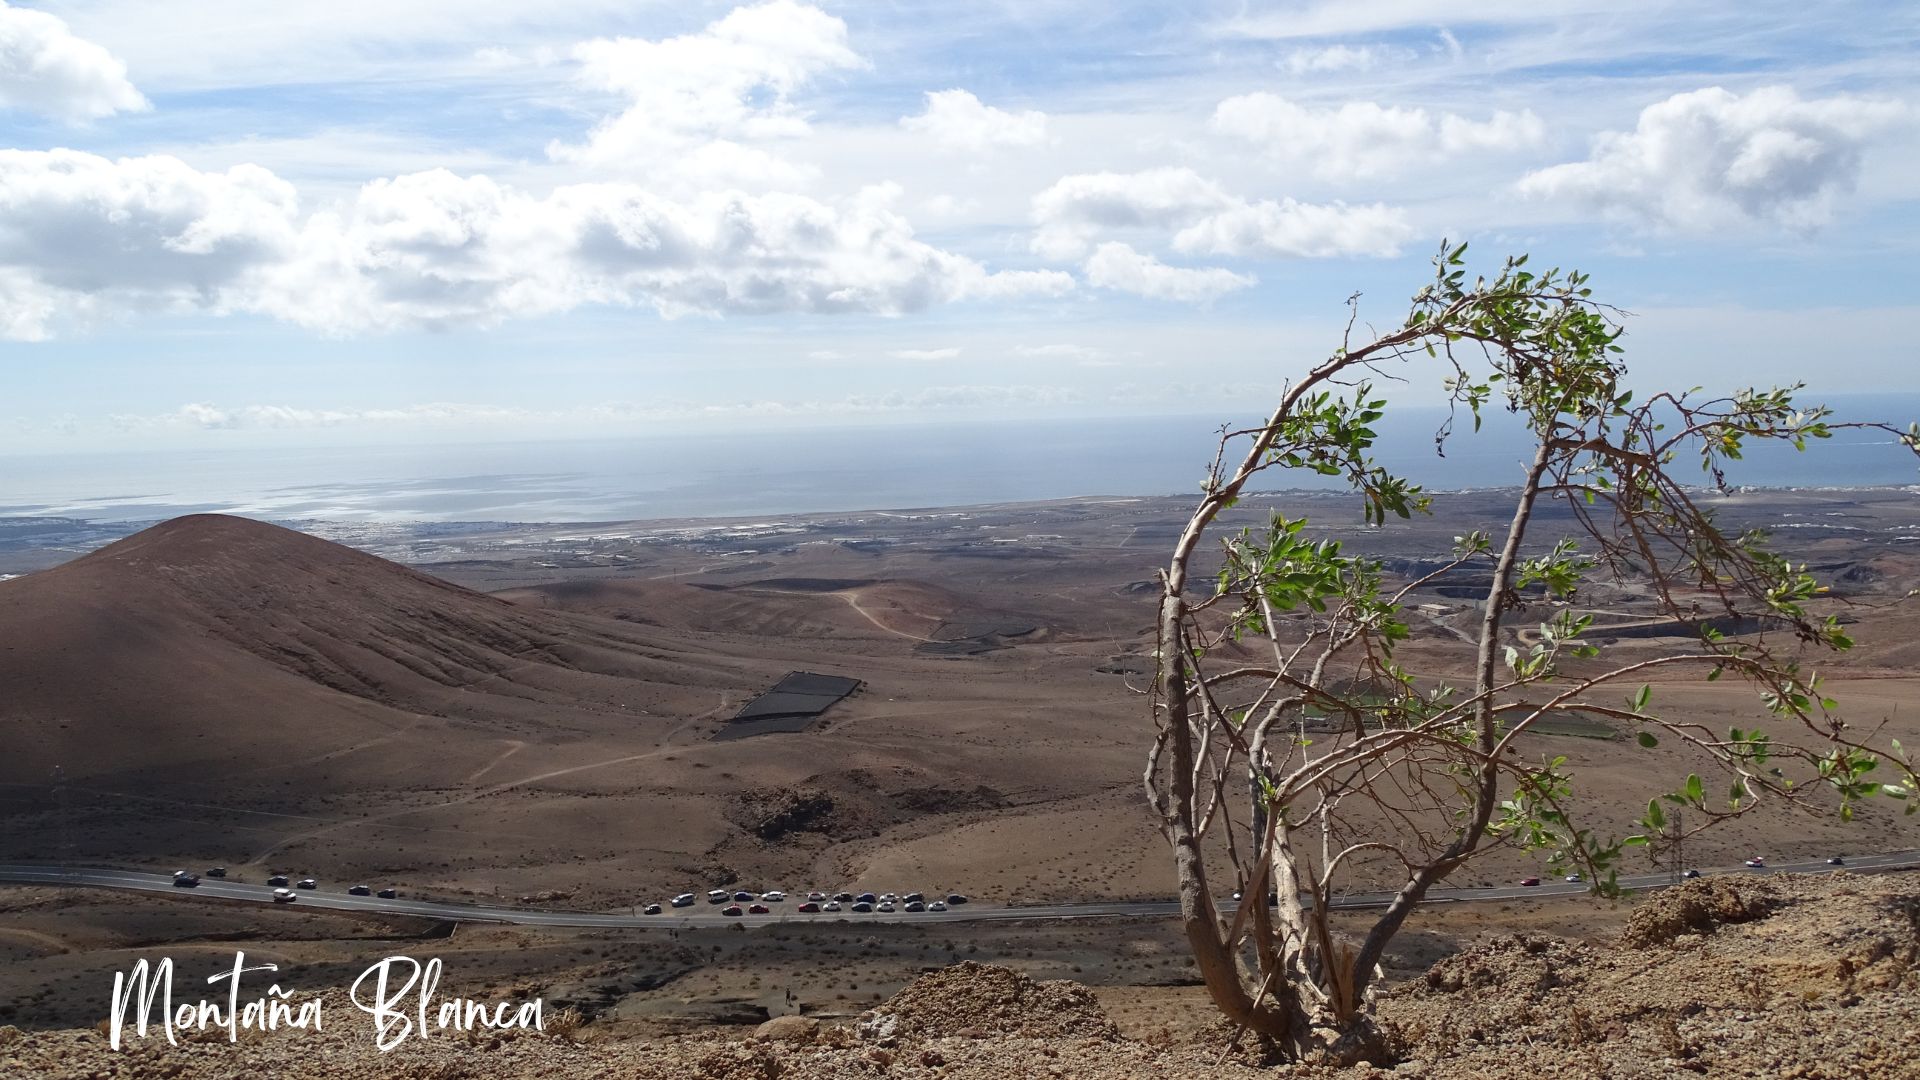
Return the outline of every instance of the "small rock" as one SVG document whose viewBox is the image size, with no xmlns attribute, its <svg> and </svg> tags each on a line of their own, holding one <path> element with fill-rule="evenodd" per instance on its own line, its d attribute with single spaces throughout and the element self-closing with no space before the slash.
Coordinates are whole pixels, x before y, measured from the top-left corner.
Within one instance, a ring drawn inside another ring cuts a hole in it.
<svg viewBox="0 0 1920 1080">
<path fill-rule="evenodd" d="M 924 1066 L 932 1068 L 943 1067 L 946 1063 L 946 1058 L 934 1049 L 926 1049 L 920 1056 L 920 1063 Z"/>
<path fill-rule="evenodd" d="M 891 1051 L 877 1047 L 869 1049 L 866 1053 L 866 1058 L 884 1068 L 891 1065 L 895 1058 Z"/>
<path fill-rule="evenodd" d="M 820 1025 L 818 1019 L 797 1015 L 784 1015 L 767 1020 L 755 1029 L 755 1037 L 765 1041 L 807 1043 L 814 1041 L 818 1034 Z"/>
</svg>

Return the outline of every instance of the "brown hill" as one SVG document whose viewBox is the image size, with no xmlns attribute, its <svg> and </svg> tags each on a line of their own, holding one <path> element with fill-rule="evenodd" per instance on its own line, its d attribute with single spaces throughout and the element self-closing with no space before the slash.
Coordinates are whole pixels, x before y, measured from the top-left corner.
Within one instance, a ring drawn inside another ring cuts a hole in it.
<svg viewBox="0 0 1920 1080">
<path fill-rule="evenodd" d="M 457 764 L 466 735 L 564 741 L 604 731 L 688 698 L 711 701 L 711 687 L 738 685 L 740 676 L 661 644 L 638 626 L 509 604 L 339 545 L 272 525 L 234 517 L 196 515 L 166 522 L 60 567 L 0 584 L 0 722 L 10 752 L 0 759 L 0 780 L 42 784 L 57 763 L 75 778 L 139 775 L 185 780 L 195 771 L 233 771 L 239 764 L 308 759 L 409 730 L 443 730 L 440 747 Z"/>
</svg>

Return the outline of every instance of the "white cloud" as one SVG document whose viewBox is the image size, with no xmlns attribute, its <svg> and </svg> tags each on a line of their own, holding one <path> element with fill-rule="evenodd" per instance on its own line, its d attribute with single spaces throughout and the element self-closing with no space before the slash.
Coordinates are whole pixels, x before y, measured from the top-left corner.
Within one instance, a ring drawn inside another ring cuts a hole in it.
<svg viewBox="0 0 1920 1080">
<path fill-rule="evenodd" d="M 1539 144 L 1545 137 L 1544 124 L 1531 112 L 1496 111 L 1484 122 L 1449 113 L 1434 116 L 1420 108 L 1386 107 L 1373 102 L 1349 102 L 1331 110 L 1310 108 L 1265 91 L 1227 98 L 1217 106 L 1208 124 L 1213 132 L 1254 144 L 1279 161 L 1305 166 L 1326 180 L 1394 175 L 1439 160 L 1471 152 L 1507 153 Z"/>
<path fill-rule="evenodd" d="M 1295 49 L 1279 62 L 1280 67 L 1295 76 L 1368 70 L 1388 62 L 1408 59 L 1413 55 L 1410 51 L 1382 46 L 1354 46 L 1337 44 L 1323 47 Z"/>
<path fill-rule="evenodd" d="M 1046 116 L 1041 111 L 1027 110 L 1016 113 L 983 104 L 975 95 L 961 88 L 926 93 L 926 109 L 919 115 L 901 118 L 901 126 L 907 130 L 926 133 L 946 148 L 977 152 L 999 147 L 1021 147 L 1042 145 L 1047 139 Z"/>
<path fill-rule="evenodd" d="M 1873 137 L 1912 115 L 1901 103 L 1842 95 L 1820 99 L 1802 99 L 1789 87 L 1765 87 L 1743 95 L 1714 87 L 1676 95 L 1643 109 L 1633 132 L 1605 132 L 1596 138 L 1590 158 L 1528 173 L 1518 184 L 1522 194 L 1565 199 L 1659 229 L 1703 231 L 1745 222 L 1762 222 L 1807 230 L 1831 220 L 1837 201 L 1854 189 L 1864 152 Z"/>
<path fill-rule="evenodd" d="M 895 359 L 914 361 L 939 361 L 957 358 L 961 353 L 961 349 L 956 346 L 930 349 L 905 349 L 889 351 L 888 355 Z"/>
<path fill-rule="evenodd" d="M 1103 350 L 1089 346 L 1067 343 L 1056 343 L 1040 345 L 1020 345 L 1014 347 L 1013 352 L 1017 355 L 1024 357 L 1052 359 L 1070 359 L 1084 361 L 1099 359 L 1105 355 Z"/>
<path fill-rule="evenodd" d="M 1211 301 L 1226 293 L 1256 284 L 1254 277 L 1219 268 L 1186 268 L 1169 266 L 1150 255 L 1138 252 L 1124 243 L 1109 242 L 1100 245 L 1086 261 L 1084 271 L 1088 282 L 1095 286 L 1156 299 L 1194 303 Z"/>
<path fill-rule="evenodd" d="M 27 110 L 70 122 L 79 122 L 152 107 L 128 79 L 125 64 L 101 46 L 74 35 L 63 20 L 43 12 L 12 7 L 0 1 L 0 105 Z"/>
<path fill-rule="evenodd" d="M 1038 227 L 1031 245 L 1035 251 L 1053 258 L 1071 258 L 1087 251 L 1098 237 L 1118 231 L 1173 232 L 1172 247 L 1182 253 L 1319 258 L 1356 255 L 1391 257 L 1414 234 L 1402 210 L 1384 205 L 1309 204 L 1290 199 L 1250 201 L 1230 193 L 1187 168 L 1166 167 L 1129 174 L 1102 173 L 1065 176 L 1033 199 L 1033 214 Z"/>
<path fill-rule="evenodd" d="M 334 334 L 412 327 L 482 326 L 594 304 L 650 307 L 665 316 L 787 312 L 901 314 L 952 301 L 1062 295 L 1075 287 L 1070 273 L 1042 270 L 991 272 L 970 258 L 928 245 L 891 206 L 899 191 L 882 185 L 833 204 L 791 194 L 713 193 L 681 202 L 629 183 L 571 184 L 541 198 L 480 177 L 435 170 L 369 182 L 350 203 L 298 220 L 294 189 L 265 170 L 243 165 L 222 173 L 200 172 L 169 156 L 112 160 L 74 151 L 0 151 L 0 325 L 12 338 L 45 338 L 56 316 L 77 321 L 144 310 L 254 311 Z"/>
<path fill-rule="evenodd" d="M 691 190 L 734 185 L 759 189 L 794 186 L 809 177 L 809 172 L 752 143 L 794 138 L 810 131 L 806 113 L 792 102 L 792 95 L 824 73 L 865 67 L 867 62 L 848 46 L 846 23 L 814 7 L 785 0 L 736 9 L 699 32 L 665 39 L 603 38 L 573 48 L 585 84 L 619 95 L 628 105 L 596 126 L 583 144 L 551 143 L 548 155 L 559 161 L 609 166 L 654 178 L 679 177 Z"/>
<path fill-rule="evenodd" d="M 1242 202 L 1200 220 L 1180 231 L 1173 239 L 1173 249 L 1186 254 L 1318 258 L 1350 256 L 1395 257 L 1414 232 L 1402 210 L 1384 205 L 1308 204 L 1289 199 Z"/>
</svg>

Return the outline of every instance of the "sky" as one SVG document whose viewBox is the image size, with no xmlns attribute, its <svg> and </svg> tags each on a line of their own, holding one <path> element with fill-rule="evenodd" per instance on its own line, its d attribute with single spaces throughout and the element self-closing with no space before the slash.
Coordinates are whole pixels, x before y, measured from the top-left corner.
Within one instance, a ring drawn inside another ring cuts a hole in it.
<svg viewBox="0 0 1920 1080">
<path fill-rule="evenodd" d="M 1911 328 L 1919 323 L 1920 4 L 1501 0 L 1139 4 L 1129 0 L 734 4 L 493 0 L 49 0 L 0 8 L 0 454 L 518 439 L 1004 418 L 1193 415 L 1258 406 L 1337 344 L 1356 292 L 1361 328 L 1397 326 L 1444 238 L 1489 270 L 1510 252 L 1592 273 L 1596 294 L 1629 310 L 1627 363 L 1645 384 L 1726 386 L 1808 381 L 1815 395 L 1920 389 Z M 1411 371 L 1407 400 L 1437 399 L 1437 381 Z"/>
</svg>

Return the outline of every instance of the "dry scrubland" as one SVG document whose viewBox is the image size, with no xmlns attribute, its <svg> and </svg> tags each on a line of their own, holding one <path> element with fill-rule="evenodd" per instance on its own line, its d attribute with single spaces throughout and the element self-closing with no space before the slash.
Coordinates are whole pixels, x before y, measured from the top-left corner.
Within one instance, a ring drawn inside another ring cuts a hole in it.
<svg viewBox="0 0 1920 1080">
<path fill-rule="evenodd" d="M 12 734 L 0 766 L 0 859 L 61 859 L 159 869 L 220 863 L 252 881 L 274 868 L 441 897 L 529 897 L 540 906 L 603 910 L 715 885 L 959 889 L 992 904 L 1168 895 L 1170 863 L 1140 801 L 1153 575 L 1189 505 L 1185 499 L 1126 499 L 753 521 L 538 527 L 352 537 L 416 569 L 256 523 L 187 518 L 0 586 L 0 716 Z M 792 988 L 815 1015 L 858 1012 L 928 968 L 970 959 L 1010 962 L 1038 976 L 1086 979 L 1138 1041 L 1101 1042 L 1114 1068 L 1178 1072 L 1217 1053 L 1152 1033 L 1132 1018 L 1181 1015 L 1195 1000 L 1170 926 L 890 929 L 863 936 L 767 931 L 681 939 L 464 928 L 449 941 L 416 926 L 168 901 L 11 890 L 0 895 L 0 1019 L 31 1029 L 90 1024 L 112 975 L 137 954 L 211 957 L 238 947 L 286 958 L 306 986 L 335 985 L 389 951 L 441 956 L 480 986 L 542 993 L 595 1013 L 596 1038 L 751 1018 L 785 1009 Z M 1727 526 L 1778 525 L 1781 547 L 1836 583 L 1861 647 L 1828 673 L 1854 724 L 1883 723 L 1919 746 L 1920 613 L 1897 600 L 1920 581 L 1920 513 L 1908 491 L 1749 494 L 1722 503 Z M 1504 512 L 1496 495 L 1445 496 L 1435 518 L 1362 530 L 1353 500 L 1322 495 L 1246 500 L 1239 517 L 1308 513 L 1405 574 L 1447 550 L 1452 536 Z M 1695 864 L 1920 846 L 1913 822 L 1874 808 L 1853 824 L 1783 813 L 1744 820 L 1689 850 Z M 1623 829 L 1645 800 L 1692 767 L 1678 750 L 1641 751 L 1628 740 L 1539 736 L 1527 752 L 1567 754 L 1582 786 L 1619 797 L 1593 824 Z M 709 741 L 737 707 L 793 669 L 855 676 L 867 685 L 806 734 Z M 1609 910 L 1586 903 L 1423 914 L 1392 963 L 1408 979 L 1493 926 L 1609 929 Z M 1458 671 L 1466 598 L 1425 595 L 1406 663 L 1431 678 Z M 1655 701 L 1723 728 L 1754 715 L 1740 688 L 1674 680 L 1655 685 Z M 1507 882 L 1538 867 L 1502 851 L 1460 874 L 1459 884 Z M 810 1050 L 794 1071 L 878 1068 L 854 1048 Z M 1632 587 L 1597 590 L 1590 603 L 1623 624 L 1646 611 Z M 1620 1037 L 1557 1042 L 1517 1021 L 1543 1052 L 1568 1057 Z M 698 1041 L 594 1065 L 638 1074 Z M 54 562 L 57 551 L 0 551 L 0 572 Z M 1621 655 L 1671 648 L 1679 638 L 1622 634 Z M 989 1068 L 958 1043 L 949 1070 Z M 1415 1018 L 1420 992 L 1388 1007 Z M 543 1055 L 604 1052 L 539 1043 Z"/>
<path fill-rule="evenodd" d="M 1381 1012 L 1397 1041 L 1396 1060 L 1342 1069 L 1273 1064 L 1258 1046 L 1206 1021 L 1190 990 L 1142 989 L 1096 992 L 1074 982 L 1039 982 L 1006 967 L 965 963 L 928 972 L 868 1011 L 838 1018 L 784 1017 L 757 1028 L 633 1037 L 615 1027 L 558 1025 L 546 1035 L 487 1035 L 412 1041 L 385 1055 L 373 1051 L 371 1029 L 334 990 L 326 994 L 327 1030 L 246 1036 L 237 1047 L 208 1039 L 111 1051 L 99 1030 L 0 1031 L 0 1071 L 21 1076 L 226 1078 L 300 1074 L 321 1064 L 333 1077 L 438 1080 L 487 1077 L 664 1078 L 771 1080 L 811 1077 L 1164 1077 L 1170 1080 L 1243 1076 L 1496 1078 L 1689 1076 L 1838 1078 L 1915 1076 L 1920 1054 L 1911 1036 L 1920 1015 L 1920 895 L 1910 877 L 1862 878 L 1842 875 L 1819 880 L 1699 882 L 1649 898 L 1626 917 L 1623 931 L 1607 940 L 1574 941 L 1532 932 L 1499 934 L 1468 946 L 1387 994 Z"/>
</svg>

